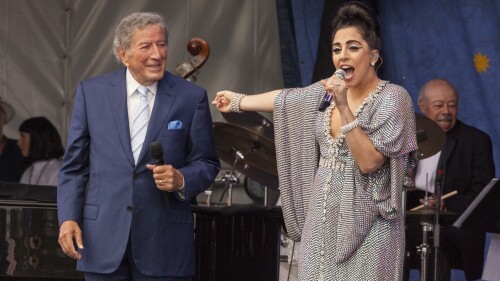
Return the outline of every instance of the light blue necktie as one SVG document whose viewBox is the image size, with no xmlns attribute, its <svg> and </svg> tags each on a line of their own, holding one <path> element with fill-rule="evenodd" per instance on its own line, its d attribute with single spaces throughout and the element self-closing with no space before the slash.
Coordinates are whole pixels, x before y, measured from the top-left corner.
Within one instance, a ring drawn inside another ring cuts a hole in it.
<svg viewBox="0 0 500 281">
<path fill-rule="evenodd" d="M 139 96 L 139 102 L 135 110 L 135 116 L 132 124 L 131 145 L 134 158 L 137 165 L 138 158 L 141 151 L 146 134 L 149 120 L 149 106 L 147 98 L 148 87 L 142 85 L 138 87 L 137 92 Z"/>
</svg>

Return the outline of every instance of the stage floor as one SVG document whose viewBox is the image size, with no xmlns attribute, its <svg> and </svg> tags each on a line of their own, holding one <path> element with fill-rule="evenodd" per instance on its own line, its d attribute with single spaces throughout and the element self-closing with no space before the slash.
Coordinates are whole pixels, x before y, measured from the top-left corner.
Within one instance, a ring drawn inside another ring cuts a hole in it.
<svg viewBox="0 0 500 281">
<path fill-rule="evenodd" d="M 291 264 L 291 269 L 289 263 L 285 261 L 286 262 L 280 262 L 280 270 L 279 281 L 296 281 L 298 280 L 297 273 L 297 264 L 295 263 Z M 290 268 L 290 276 L 288 276 L 289 270 Z"/>
</svg>

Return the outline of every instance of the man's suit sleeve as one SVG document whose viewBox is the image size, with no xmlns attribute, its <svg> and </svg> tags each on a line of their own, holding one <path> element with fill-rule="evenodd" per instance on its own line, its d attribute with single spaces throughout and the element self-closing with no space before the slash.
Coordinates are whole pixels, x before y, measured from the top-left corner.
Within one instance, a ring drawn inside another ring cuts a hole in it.
<svg viewBox="0 0 500 281">
<path fill-rule="evenodd" d="M 476 133 L 472 143 L 470 143 L 473 152 L 472 157 L 472 163 L 463 163 L 469 165 L 470 165 L 472 178 L 470 187 L 464 195 L 456 197 L 462 201 L 460 205 L 462 208 L 461 212 L 465 211 L 465 210 L 479 194 L 482 190 L 495 175 L 495 167 L 493 157 L 492 141 L 490 137 L 484 133 L 478 134 Z"/>
<path fill-rule="evenodd" d="M 189 147 L 187 159 L 187 166 L 180 168 L 180 172 L 183 174 L 185 182 L 185 199 L 189 200 L 210 186 L 220 170 L 220 165 L 215 149 L 213 141 L 212 122 L 207 95 L 204 90 L 199 100 L 198 100 L 189 134 Z"/>
<path fill-rule="evenodd" d="M 87 124 L 87 117 L 85 97 L 82 82 L 80 82 L 77 89 L 72 117 L 68 135 L 68 144 L 59 174 L 59 181 L 57 193 L 58 219 L 60 224 L 66 221 L 71 220 L 81 223 L 81 218 L 86 186 L 88 181 L 89 169 L 89 134 Z"/>
<path fill-rule="evenodd" d="M 477 196 L 482 190 L 485 186 L 495 175 L 495 167 L 493 158 L 493 154 L 492 143 L 491 139 L 488 135 L 484 134 L 483 138 L 478 138 L 481 142 L 477 144 L 477 149 L 473 157 L 474 160 L 472 168 L 473 170 L 473 179 L 470 197 L 467 203 L 470 204 Z"/>
</svg>

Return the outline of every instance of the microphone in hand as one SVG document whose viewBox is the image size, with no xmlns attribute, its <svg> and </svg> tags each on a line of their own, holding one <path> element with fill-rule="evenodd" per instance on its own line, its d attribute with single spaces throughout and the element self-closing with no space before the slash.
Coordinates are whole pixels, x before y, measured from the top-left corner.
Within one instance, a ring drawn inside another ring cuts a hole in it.
<svg viewBox="0 0 500 281">
<path fill-rule="evenodd" d="M 153 160 L 155 165 L 158 166 L 164 165 L 163 154 L 163 149 L 160 143 L 155 141 L 150 144 L 150 154 Z M 169 194 L 166 192 L 164 192 L 165 203 L 168 208 L 172 207 L 171 206 Z"/>
<path fill-rule="evenodd" d="M 333 95 L 332 95 L 327 92 L 326 92 L 322 102 L 321 102 L 320 106 L 318 110 L 321 112 L 324 112 L 330 105 L 333 98 Z M 340 79 L 343 80 L 345 79 L 346 73 L 343 69 L 337 69 L 334 74 L 336 76 Z"/>
<path fill-rule="evenodd" d="M 163 156 L 163 151 L 162 147 L 160 143 L 155 141 L 150 144 L 150 153 L 153 160 L 156 166 L 159 166 L 164 165 Z"/>
</svg>

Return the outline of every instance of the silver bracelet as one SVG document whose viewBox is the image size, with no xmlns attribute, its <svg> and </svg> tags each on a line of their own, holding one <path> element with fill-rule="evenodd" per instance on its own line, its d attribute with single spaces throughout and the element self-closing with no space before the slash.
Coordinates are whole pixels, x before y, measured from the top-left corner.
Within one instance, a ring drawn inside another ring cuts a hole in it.
<svg viewBox="0 0 500 281">
<path fill-rule="evenodd" d="M 245 94 L 237 93 L 235 93 L 233 98 L 232 99 L 230 103 L 230 107 L 232 112 L 241 113 L 243 112 L 240 109 L 241 100 L 246 96 Z"/>
<path fill-rule="evenodd" d="M 354 129 L 359 126 L 359 124 L 358 119 L 355 119 L 355 120 L 345 125 L 340 128 L 340 132 L 345 135 L 347 133 L 353 130 Z"/>
</svg>

